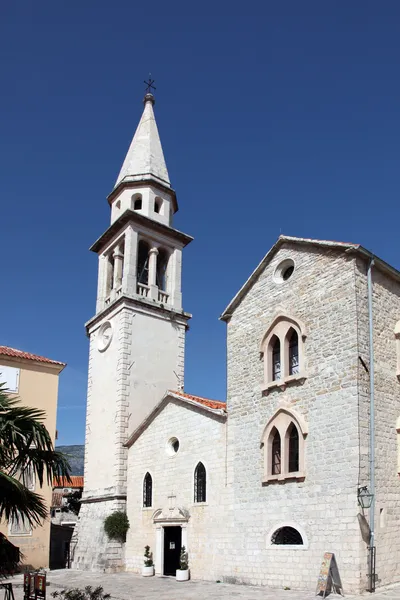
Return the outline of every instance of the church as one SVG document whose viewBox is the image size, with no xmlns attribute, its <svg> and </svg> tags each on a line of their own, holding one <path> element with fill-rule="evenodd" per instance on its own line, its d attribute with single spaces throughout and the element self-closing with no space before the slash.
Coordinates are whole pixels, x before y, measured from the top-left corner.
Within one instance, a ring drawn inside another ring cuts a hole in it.
<svg viewBox="0 0 400 600">
<path fill-rule="evenodd" d="M 220 316 L 227 329 L 227 398 L 220 402 L 187 393 L 184 383 L 185 333 L 191 316 L 184 308 L 181 287 L 182 256 L 192 237 L 172 227 L 178 204 L 169 176 L 154 114 L 154 95 L 145 94 L 144 111 L 114 187 L 108 198 L 111 215 L 110 225 L 90 249 L 98 255 L 98 278 L 96 314 L 85 326 L 90 341 L 85 456 L 85 486 L 73 550 L 73 568 L 98 571 L 141 571 L 145 544 L 153 551 L 156 576 L 175 575 L 182 544 L 188 549 L 191 578 L 294 589 L 315 589 L 324 552 L 333 552 L 344 593 L 355 593 L 400 580 L 400 272 L 358 244 L 280 236 Z M 125 544 L 109 540 L 104 531 L 104 518 L 118 510 L 126 511 L 130 525 Z"/>
</svg>

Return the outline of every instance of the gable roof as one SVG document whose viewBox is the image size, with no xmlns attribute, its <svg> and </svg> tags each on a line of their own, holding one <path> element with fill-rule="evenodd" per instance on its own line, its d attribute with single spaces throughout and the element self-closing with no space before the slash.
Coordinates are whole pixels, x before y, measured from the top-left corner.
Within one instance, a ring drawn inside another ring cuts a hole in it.
<svg viewBox="0 0 400 600">
<path fill-rule="evenodd" d="M 134 443 L 149 426 L 158 414 L 160 414 L 167 404 L 172 401 L 176 401 L 180 404 L 185 404 L 189 406 L 194 406 L 201 409 L 205 416 L 209 416 L 213 415 L 225 420 L 227 414 L 225 402 L 213 400 L 193 395 L 180 391 L 174 391 L 168 390 L 162 399 L 149 414 L 134 432 L 130 436 L 124 445 L 129 448 L 134 444 Z"/>
<path fill-rule="evenodd" d="M 400 281 L 400 272 L 359 244 L 308 238 L 302 238 L 291 236 L 280 235 L 277 241 L 267 253 L 250 276 L 231 301 L 221 315 L 219 319 L 227 321 L 231 316 L 233 312 L 269 262 L 284 243 L 290 243 L 307 246 L 316 246 L 321 248 L 342 250 L 344 252 L 354 252 L 367 259 L 374 260 L 374 264 L 383 271 Z"/>
<path fill-rule="evenodd" d="M 37 355 L 20 350 L 5 346 L 0 346 L 0 356 L 6 356 L 11 358 L 15 358 L 36 361 L 34 362 L 38 362 L 60 366 L 64 368 L 67 364 L 62 362 L 57 361 L 38 355 Z"/>
</svg>

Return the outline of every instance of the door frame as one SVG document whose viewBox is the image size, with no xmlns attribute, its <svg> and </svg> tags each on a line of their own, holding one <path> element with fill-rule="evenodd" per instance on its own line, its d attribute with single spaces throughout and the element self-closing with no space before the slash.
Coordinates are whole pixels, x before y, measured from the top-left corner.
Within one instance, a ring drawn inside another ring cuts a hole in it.
<svg viewBox="0 0 400 600">
<path fill-rule="evenodd" d="M 181 542 L 182 546 L 185 546 L 188 552 L 188 548 L 187 523 L 179 523 L 172 521 L 173 522 L 164 521 L 166 522 L 157 523 L 156 530 L 156 538 L 155 561 L 155 574 L 161 576 L 165 576 L 164 573 L 164 528 L 172 526 L 180 526 L 182 530 L 181 533 Z"/>
</svg>

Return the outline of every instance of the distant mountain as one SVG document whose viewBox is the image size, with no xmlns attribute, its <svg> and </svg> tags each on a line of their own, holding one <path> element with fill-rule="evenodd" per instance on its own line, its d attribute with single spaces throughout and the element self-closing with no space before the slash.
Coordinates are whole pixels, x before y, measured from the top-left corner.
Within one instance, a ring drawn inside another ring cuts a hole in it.
<svg viewBox="0 0 400 600">
<path fill-rule="evenodd" d="M 64 453 L 67 457 L 71 467 L 71 475 L 84 475 L 84 445 L 72 445 L 70 446 L 57 446 L 56 450 Z"/>
</svg>

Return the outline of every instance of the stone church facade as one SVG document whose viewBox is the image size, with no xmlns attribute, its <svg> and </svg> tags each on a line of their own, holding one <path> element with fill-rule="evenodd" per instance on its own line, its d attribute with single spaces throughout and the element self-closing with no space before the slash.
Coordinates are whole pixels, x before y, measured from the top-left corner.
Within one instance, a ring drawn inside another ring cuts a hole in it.
<svg viewBox="0 0 400 600">
<path fill-rule="evenodd" d="M 400 581 L 400 486 L 399 475 L 400 393 L 400 273 L 358 245 L 281 236 L 222 314 L 227 326 L 228 387 L 226 404 L 184 392 L 184 343 L 189 314 L 182 309 L 181 278 L 182 251 L 192 238 L 171 226 L 178 202 L 169 180 L 153 111 L 154 97 L 146 95 L 144 112 L 111 196 L 111 226 L 91 248 L 99 255 L 99 278 L 96 314 L 86 326 L 90 342 L 84 497 L 75 539 L 74 567 L 84 569 L 141 571 L 144 545 L 152 547 L 157 575 L 173 575 L 181 545 L 187 546 L 192 578 L 305 589 L 315 587 L 324 551 L 334 552 L 345 593 L 367 589 L 371 541 L 376 551 L 376 585 Z M 116 510 L 126 510 L 130 524 L 125 545 L 109 541 L 104 532 L 104 518 Z M 374 493 L 371 511 L 361 507 L 362 488 Z M 375 410 L 371 428 L 371 405 Z"/>
</svg>

